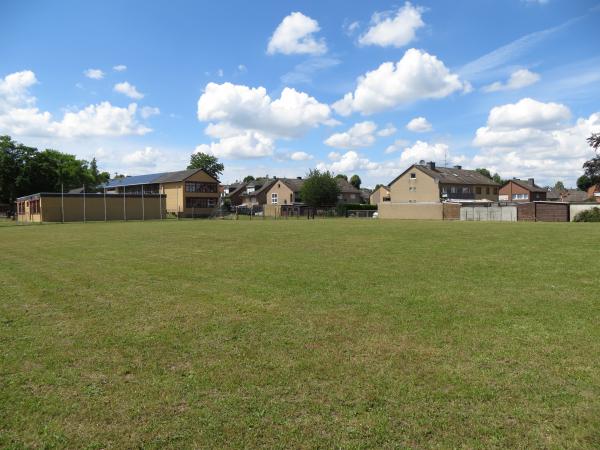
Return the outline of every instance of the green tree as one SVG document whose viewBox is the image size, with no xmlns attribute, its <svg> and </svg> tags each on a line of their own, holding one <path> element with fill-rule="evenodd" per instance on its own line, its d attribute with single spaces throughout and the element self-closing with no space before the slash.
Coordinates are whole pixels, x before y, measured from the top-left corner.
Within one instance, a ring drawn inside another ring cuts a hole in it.
<svg viewBox="0 0 600 450">
<path fill-rule="evenodd" d="M 255 177 L 251 175 L 246 175 L 248 176 L 244 177 L 243 181 L 244 183 L 248 183 L 254 181 L 255 181 Z"/>
<path fill-rule="evenodd" d="M 218 179 L 223 172 L 224 168 L 223 164 L 219 162 L 217 157 L 205 153 L 199 152 L 191 155 L 190 162 L 187 168 L 190 169 L 201 169 L 213 177 Z"/>
<path fill-rule="evenodd" d="M 335 179 L 343 179 L 347 181 L 348 181 L 348 179 L 347 175 L 343 174 L 337 174 L 336 176 L 335 174 Z"/>
<path fill-rule="evenodd" d="M 360 189 L 360 188 L 362 181 L 360 177 L 356 174 L 350 178 L 350 184 L 352 184 L 356 189 Z"/>
<path fill-rule="evenodd" d="M 498 173 L 495 173 L 492 178 L 493 181 L 501 185 L 503 185 L 505 182 L 506 181 L 502 179 Z"/>
<path fill-rule="evenodd" d="M 475 171 L 491 179 L 493 179 L 493 177 L 490 171 L 486 168 L 476 168 Z"/>
<path fill-rule="evenodd" d="M 588 144 L 597 152 L 600 148 L 600 133 L 593 133 L 587 140 Z"/>
<path fill-rule="evenodd" d="M 558 192 L 564 191 L 566 190 L 563 182 L 559 180 L 559 181 L 556 182 L 553 188 L 553 190 L 557 191 Z"/>
<path fill-rule="evenodd" d="M 577 180 L 577 187 L 579 190 L 586 191 L 594 184 L 590 178 L 586 175 L 581 175 Z"/>
<path fill-rule="evenodd" d="M 333 206 L 337 203 L 340 192 L 340 189 L 335 179 L 329 171 L 322 172 L 316 169 L 310 171 L 301 189 L 301 197 L 304 203 L 312 207 L 316 207 Z"/>
</svg>

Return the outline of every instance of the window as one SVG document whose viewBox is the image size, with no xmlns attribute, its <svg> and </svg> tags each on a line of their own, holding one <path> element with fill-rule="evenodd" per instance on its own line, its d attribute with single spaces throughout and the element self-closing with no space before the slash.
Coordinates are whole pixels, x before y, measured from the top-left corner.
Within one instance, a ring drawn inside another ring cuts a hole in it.
<svg viewBox="0 0 600 450">
<path fill-rule="evenodd" d="M 476 194 L 482 194 L 482 188 L 480 187 L 476 187 Z M 489 187 L 488 189 L 488 195 L 489 193 Z"/>
<path fill-rule="evenodd" d="M 410 178 L 412 179 L 416 179 L 416 173 L 410 173 Z"/>
<path fill-rule="evenodd" d="M 185 182 L 185 192 L 210 193 L 216 193 L 218 189 L 217 183 L 193 182 Z"/>
<path fill-rule="evenodd" d="M 294 203 L 293 202 L 293 193 L 290 193 L 290 204 Z"/>
<path fill-rule="evenodd" d="M 204 198 L 190 197 L 186 197 L 186 208 L 214 208 L 217 203 L 217 198 Z"/>
<path fill-rule="evenodd" d="M 519 193 L 515 194 L 513 194 L 512 197 L 513 200 L 527 200 L 528 198 L 528 194 L 526 193 L 517 194 Z"/>
<path fill-rule="evenodd" d="M 497 195 L 498 193 L 498 188 L 496 188 L 498 187 L 494 188 L 494 194 Z"/>
<path fill-rule="evenodd" d="M 17 205 L 18 214 L 20 215 L 24 215 L 25 213 L 25 202 L 19 202 Z"/>
<path fill-rule="evenodd" d="M 272 193 L 271 196 L 271 203 L 273 204 L 277 204 L 278 202 L 278 193 Z"/>
<path fill-rule="evenodd" d="M 457 192 L 457 188 L 455 186 L 451 186 L 450 191 L 452 192 L 450 193 L 455 193 Z"/>
<path fill-rule="evenodd" d="M 488 186 L 486 189 L 486 194 L 490 194 L 490 189 Z"/>
<path fill-rule="evenodd" d="M 471 191 L 470 187 L 466 186 L 463 186 L 462 189 L 462 193 L 470 193 Z"/>
<path fill-rule="evenodd" d="M 40 212 L 40 200 L 38 199 L 39 200 L 34 200 L 30 201 L 30 213 L 33 214 L 39 214 Z"/>
</svg>

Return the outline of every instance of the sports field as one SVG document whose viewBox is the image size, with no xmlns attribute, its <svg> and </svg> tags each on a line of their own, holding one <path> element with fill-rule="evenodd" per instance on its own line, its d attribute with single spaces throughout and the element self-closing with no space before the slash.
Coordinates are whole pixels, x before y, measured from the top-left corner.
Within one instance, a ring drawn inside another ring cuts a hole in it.
<svg viewBox="0 0 600 450">
<path fill-rule="evenodd" d="M 332 219 L 328 220 L 181 221 L 18 226 L 0 225 L 0 448 L 148 448 L 265 447 L 292 448 L 493 447 L 600 447 L 600 225 L 591 224 L 433 222 Z"/>
</svg>

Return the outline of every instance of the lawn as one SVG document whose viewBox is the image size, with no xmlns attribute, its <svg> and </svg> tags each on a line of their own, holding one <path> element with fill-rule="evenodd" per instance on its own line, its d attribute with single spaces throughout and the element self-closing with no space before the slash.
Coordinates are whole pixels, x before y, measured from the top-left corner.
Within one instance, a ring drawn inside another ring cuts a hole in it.
<svg viewBox="0 0 600 450">
<path fill-rule="evenodd" d="M 594 224 L 435 222 L 333 219 L 327 220 L 182 221 L 79 224 L 0 227 L 0 447 L 113 448 L 275 447 L 279 448 L 506 447 L 600 447 L 600 226 Z"/>
</svg>

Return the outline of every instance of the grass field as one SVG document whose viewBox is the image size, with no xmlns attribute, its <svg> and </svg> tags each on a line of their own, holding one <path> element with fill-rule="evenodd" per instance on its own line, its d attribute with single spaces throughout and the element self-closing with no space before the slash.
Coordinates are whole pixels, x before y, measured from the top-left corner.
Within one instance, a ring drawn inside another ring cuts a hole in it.
<svg viewBox="0 0 600 450">
<path fill-rule="evenodd" d="M 600 447 L 600 225 L 590 224 L 405 222 L 343 219 L 307 221 L 199 221 L 18 226 L 0 226 L 0 447 L 108 448 L 275 447 L 281 448 L 448 447 Z"/>
</svg>

